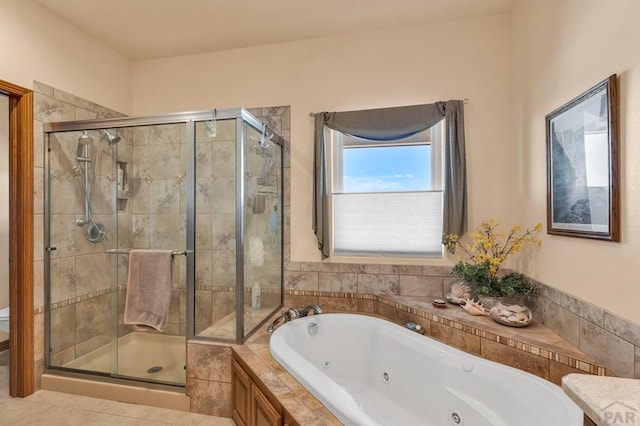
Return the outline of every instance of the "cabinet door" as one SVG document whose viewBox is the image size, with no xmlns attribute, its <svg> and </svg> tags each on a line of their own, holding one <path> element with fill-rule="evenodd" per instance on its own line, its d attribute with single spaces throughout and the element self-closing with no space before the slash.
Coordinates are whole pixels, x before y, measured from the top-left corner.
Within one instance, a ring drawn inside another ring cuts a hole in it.
<svg viewBox="0 0 640 426">
<path fill-rule="evenodd" d="M 251 388 L 251 403 L 250 426 L 282 426 L 282 418 L 280 414 L 260 391 L 254 384 Z"/>
<path fill-rule="evenodd" d="M 233 361 L 232 376 L 232 388 L 234 407 L 232 417 L 238 426 L 246 426 L 250 424 L 249 421 L 251 394 L 251 382 L 249 376 L 244 371 L 240 365 L 235 360 Z"/>
</svg>

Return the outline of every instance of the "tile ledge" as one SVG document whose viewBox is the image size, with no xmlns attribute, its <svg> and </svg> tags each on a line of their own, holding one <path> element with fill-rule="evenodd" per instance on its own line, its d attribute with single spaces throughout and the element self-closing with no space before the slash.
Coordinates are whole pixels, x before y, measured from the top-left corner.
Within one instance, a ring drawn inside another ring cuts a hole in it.
<svg viewBox="0 0 640 426">
<path fill-rule="evenodd" d="M 373 294 L 375 301 L 427 319 L 431 321 L 438 322 L 519 350 L 549 359 L 564 365 L 578 369 L 587 373 L 599 376 L 614 376 L 614 374 L 607 370 L 570 343 L 542 324 L 535 322 L 528 327 L 514 328 L 501 325 L 486 317 L 471 316 L 461 309 L 454 309 L 449 304 L 447 308 L 437 308 L 431 305 L 433 298 L 423 297 Z M 385 318 L 393 322 L 393 319 Z"/>
</svg>

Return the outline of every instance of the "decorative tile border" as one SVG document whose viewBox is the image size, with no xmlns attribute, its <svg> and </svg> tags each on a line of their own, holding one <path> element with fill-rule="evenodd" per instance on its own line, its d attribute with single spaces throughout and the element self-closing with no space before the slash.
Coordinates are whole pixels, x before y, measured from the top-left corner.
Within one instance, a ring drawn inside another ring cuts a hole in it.
<svg viewBox="0 0 640 426">
<path fill-rule="evenodd" d="M 54 303 L 50 304 L 51 310 L 55 310 L 71 305 L 76 304 L 89 299 L 109 294 L 113 292 L 111 289 L 103 289 L 98 291 L 89 293 L 79 296 Z M 36 311 L 40 310 L 44 311 L 44 306 L 36 309 L 34 313 L 39 313 Z M 118 291 L 123 287 L 127 287 L 125 286 L 118 286 Z"/>
<path fill-rule="evenodd" d="M 234 292 L 235 292 L 235 287 L 231 286 L 214 286 L 200 285 L 196 285 L 196 290 L 213 291 Z"/>
</svg>

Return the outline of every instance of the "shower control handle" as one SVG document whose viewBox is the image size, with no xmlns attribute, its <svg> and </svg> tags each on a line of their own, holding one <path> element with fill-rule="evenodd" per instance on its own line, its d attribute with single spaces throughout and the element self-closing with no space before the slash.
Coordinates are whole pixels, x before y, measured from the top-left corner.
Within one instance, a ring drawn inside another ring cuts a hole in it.
<svg viewBox="0 0 640 426">
<path fill-rule="evenodd" d="M 57 247 L 55 247 L 51 246 L 53 247 L 48 247 L 47 246 L 46 251 L 51 252 L 57 250 Z"/>
</svg>

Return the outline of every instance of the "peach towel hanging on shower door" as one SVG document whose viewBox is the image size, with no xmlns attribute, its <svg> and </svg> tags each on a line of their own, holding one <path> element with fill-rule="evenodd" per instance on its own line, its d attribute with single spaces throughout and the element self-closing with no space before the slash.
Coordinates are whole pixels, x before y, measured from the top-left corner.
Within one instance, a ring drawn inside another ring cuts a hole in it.
<svg viewBox="0 0 640 426">
<path fill-rule="evenodd" d="M 132 250 L 129 255 L 129 262 L 127 291 L 124 314 L 124 323 L 151 327 L 159 331 L 164 331 L 167 325 L 172 287 L 172 252 L 165 250 Z"/>
</svg>

